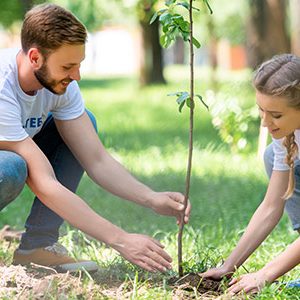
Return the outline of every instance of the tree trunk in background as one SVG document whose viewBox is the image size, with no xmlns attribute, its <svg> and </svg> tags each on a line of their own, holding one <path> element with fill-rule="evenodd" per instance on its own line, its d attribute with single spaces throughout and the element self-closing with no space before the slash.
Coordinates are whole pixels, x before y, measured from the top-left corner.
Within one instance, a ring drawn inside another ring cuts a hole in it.
<svg viewBox="0 0 300 300">
<path fill-rule="evenodd" d="M 185 56 L 185 47 L 183 39 L 180 37 L 178 37 L 175 42 L 174 47 L 174 63 L 177 64 L 184 64 Z"/>
<path fill-rule="evenodd" d="M 140 83 L 142 86 L 154 83 L 164 83 L 166 82 L 163 75 L 163 67 L 162 48 L 159 42 L 159 23 L 158 19 L 150 25 L 149 22 L 154 13 L 153 4 L 157 1 L 145 0 L 140 0 L 137 6 L 140 26 L 141 26 L 142 46 L 142 59 L 140 69 Z"/>
<path fill-rule="evenodd" d="M 210 80 L 211 88 L 216 92 L 218 89 L 217 71 L 218 63 L 217 52 L 218 42 L 218 38 L 216 34 L 216 27 L 213 18 L 210 16 L 211 17 L 207 18 L 206 24 L 209 35 L 208 47 L 209 51 L 209 64 L 211 69 L 210 72 Z"/>
<path fill-rule="evenodd" d="M 290 0 L 290 5 L 291 25 L 291 52 L 299 56 L 300 56 L 300 1 L 298 0 Z"/>
<path fill-rule="evenodd" d="M 290 51 L 290 44 L 286 28 L 286 12 L 287 0 L 249 0 L 249 6 L 250 12 L 247 27 L 247 40 L 246 44 L 247 48 L 247 57 L 249 66 L 254 69 L 265 60 L 270 58 L 276 54 L 285 53 Z"/>
</svg>

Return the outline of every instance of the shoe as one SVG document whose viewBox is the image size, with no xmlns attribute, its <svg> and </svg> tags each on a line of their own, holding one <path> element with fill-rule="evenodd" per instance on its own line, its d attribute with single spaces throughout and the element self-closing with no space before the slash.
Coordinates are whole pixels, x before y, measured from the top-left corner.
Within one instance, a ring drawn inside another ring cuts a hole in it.
<svg viewBox="0 0 300 300">
<path fill-rule="evenodd" d="M 15 250 L 13 257 L 13 265 L 27 265 L 31 263 L 54 268 L 57 271 L 61 273 L 70 272 L 76 272 L 83 269 L 91 273 L 97 271 L 98 267 L 96 263 L 91 261 L 81 260 L 76 260 L 70 257 L 66 249 L 61 245 L 55 242 L 53 245 L 43 248 L 38 248 L 30 250 L 25 250 L 19 249 Z"/>
</svg>

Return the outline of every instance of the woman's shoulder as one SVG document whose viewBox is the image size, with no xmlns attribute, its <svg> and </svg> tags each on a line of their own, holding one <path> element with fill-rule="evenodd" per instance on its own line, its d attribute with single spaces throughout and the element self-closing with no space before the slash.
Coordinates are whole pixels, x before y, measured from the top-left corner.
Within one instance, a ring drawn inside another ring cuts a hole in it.
<svg viewBox="0 0 300 300">
<path fill-rule="evenodd" d="M 295 140 L 298 142 L 300 142 L 300 129 L 296 129 L 294 133 L 295 136 Z"/>
</svg>

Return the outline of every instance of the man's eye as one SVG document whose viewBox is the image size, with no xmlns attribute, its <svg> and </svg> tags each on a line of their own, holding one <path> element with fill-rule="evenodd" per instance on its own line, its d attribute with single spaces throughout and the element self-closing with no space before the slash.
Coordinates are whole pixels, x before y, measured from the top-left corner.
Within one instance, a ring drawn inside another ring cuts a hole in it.
<svg viewBox="0 0 300 300">
<path fill-rule="evenodd" d="M 72 68 L 70 67 L 63 66 L 63 69 L 66 70 L 70 70 Z"/>
<path fill-rule="evenodd" d="M 273 115 L 273 118 L 278 119 L 282 117 L 282 115 Z"/>
</svg>

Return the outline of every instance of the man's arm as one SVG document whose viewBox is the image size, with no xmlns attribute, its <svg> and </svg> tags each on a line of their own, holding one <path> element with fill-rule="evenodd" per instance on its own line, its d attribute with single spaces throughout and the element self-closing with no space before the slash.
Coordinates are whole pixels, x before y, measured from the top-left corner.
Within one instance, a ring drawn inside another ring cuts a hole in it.
<svg viewBox="0 0 300 300">
<path fill-rule="evenodd" d="M 163 246 L 153 239 L 142 235 L 130 234 L 117 227 L 94 212 L 83 200 L 60 184 L 56 178 L 53 170 L 48 160 L 31 138 L 26 138 L 25 140 L 16 142 L 0 142 L 0 149 L 15 152 L 24 158 L 27 164 L 28 172 L 27 184 L 39 199 L 47 206 L 71 224 L 81 230 L 93 237 L 111 246 L 118 251 L 128 260 L 150 271 L 158 270 L 163 271 L 167 268 L 171 268 L 170 263 L 171 259 L 165 251 L 162 250 Z"/>
<path fill-rule="evenodd" d="M 182 194 L 173 192 L 157 193 L 152 190 L 148 187 L 137 180 L 119 163 L 106 151 L 97 134 L 87 114 L 85 113 L 75 120 L 65 121 L 55 120 L 56 124 L 61 136 L 91 178 L 98 184 L 108 191 L 120 197 L 134 202 L 146 207 L 151 208 L 158 213 L 165 215 L 175 216 L 179 221 L 183 210 L 182 204 L 184 199 Z M 185 214 L 185 222 L 187 222 L 190 211 L 190 205 L 188 205 Z"/>
<path fill-rule="evenodd" d="M 236 247 L 221 267 L 209 270 L 201 275 L 215 279 L 219 279 L 224 276 L 232 274 L 256 249 L 265 239 L 273 229 L 279 221 L 283 213 L 285 201 L 282 197 L 287 189 L 288 183 L 288 171 L 273 171 L 265 198 L 254 214 L 249 223 L 245 232 L 238 243 Z"/>
</svg>

